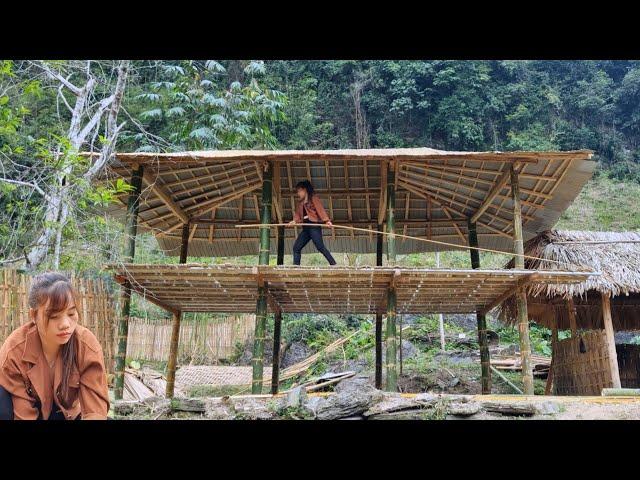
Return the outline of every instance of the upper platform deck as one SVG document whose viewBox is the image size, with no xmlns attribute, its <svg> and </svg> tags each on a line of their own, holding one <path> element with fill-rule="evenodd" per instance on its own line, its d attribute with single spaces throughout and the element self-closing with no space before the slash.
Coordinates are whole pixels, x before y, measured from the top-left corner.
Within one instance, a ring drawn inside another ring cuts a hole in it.
<svg viewBox="0 0 640 480">
<path fill-rule="evenodd" d="M 425 314 L 430 313 L 472 313 L 490 310 L 521 287 L 533 283 L 542 284 L 579 283 L 598 273 L 560 271 L 402 268 L 392 267 L 332 267 L 206 265 L 189 263 L 168 265 L 131 264 L 109 265 L 119 283 L 131 282 L 132 289 L 150 301 L 172 312 L 204 312 L 255 313 L 259 286 L 266 287 L 269 310 L 287 313 L 305 313 L 370 314 L 386 312 L 388 288 L 393 287 L 397 293 L 397 313 Z"/>
</svg>

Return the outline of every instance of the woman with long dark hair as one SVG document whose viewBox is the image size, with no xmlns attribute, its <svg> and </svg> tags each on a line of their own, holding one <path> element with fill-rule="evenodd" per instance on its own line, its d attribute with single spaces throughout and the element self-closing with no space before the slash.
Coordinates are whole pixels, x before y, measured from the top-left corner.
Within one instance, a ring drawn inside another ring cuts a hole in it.
<svg viewBox="0 0 640 480">
<path fill-rule="evenodd" d="M 296 191 L 299 201 L 290 225 L 303 224 L 302 231 L 296 240 L 293 246 L 293 259 L 295 265 L 300 265 L 302 250 L 311 239 L 317 249 L 326 258 L 330 265 L 335 265 L 336 261 L 324 244 L 322 236 L 322 227 L 316 227 L 304 226 L 304 224 L 325 224 L 332 227 L 332 223 L 328 216 L 310 181 L 304 180 L 296 184 Z"/>
<path fill-rule="evenodd" d="M 102 348 L 94 335 L 86 328 L 78 324 L 79 318 L 75 292 L 68 278 L 59 273 L 49 272 L 35 276 L 29 294 L 29 321 L 11 333 L 0 349 L 0 419 L 97 420 L 106 419 L 109 408 L 108 390 Z"/>
</svg>

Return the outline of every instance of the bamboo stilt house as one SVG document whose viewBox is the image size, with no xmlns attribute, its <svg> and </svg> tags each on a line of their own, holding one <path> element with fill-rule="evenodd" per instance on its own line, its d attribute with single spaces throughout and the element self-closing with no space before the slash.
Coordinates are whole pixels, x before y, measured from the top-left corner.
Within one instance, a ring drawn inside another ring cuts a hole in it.
<svg viewBox="0 0 640 480">
<path fill-rule="evenodd" d="M 594 272 L 550 272 L 525 269 L 520 255 L 513 271 L 481 270 L 477 247 L 521 254 L 523 242 L 542 230 L 551 228 L 593 173 L 595 165 L 588 150 L 561 152 L 454 152 L 424 148 L 302 151 L 209 151 L 166 153 L 119 153 L 104 178 L 121 178 L 132 184 L 132 190 L 112 212 L 125 221 L 127 249 L 124 263 L 110 267 L 123 287 L 122 320 L 120 324 L 115 371 L 123 373 L 131 293 L 140 294 L 173 314 L 173 333 L 168 365 L 167 395 L 172 396 L 181 314 L 186 311 L 256 312 L 253 362 L 254 394 L 262 391 L 262 362 L 267 315 L 274 314 L 274 358 L 278 358 L 282 312 L 322 312 L 371 314 L 376 316 L 376 386 L 381 387 L 382 316 L 387 315 L 386 389 L 396 390 L 396 312 L 436 313 L 473 312 L 477 314 L 484 394 L 491 390 L 485 313 L 512 294 L 518 295 L 525 392 L 533 393 L 525 299 L 520 295 L 521 287 L 538 282 L 566 283 L 583 281 Z M 326 233 L 325 242 L 333 252 L 376 253 L 376 265 L 366 269 L 284 267 L 284 251 L 290 251 L 300 227 L 286 228 L 281 224 L 291 221 L 296 205 L 294 184 L 303 179 L 310 179 L 334 224 L 344 226 Z M 471 270 L 408 269 L 397 266 L 397 254 L 470 248 Z M 135 238 L 138 230 L 153 233 L 167 255 L 180 255 L 180 265 L 163 266 L 134 264 Z M 188 257 L 225 257 L 256 254 L 257 265 L 248 269 L 231 265 L 207 266 L 187 263 Z M 273 365 L 272 392 L 277 392 L 279 366 Z M 120 396 L 123 375 L 116 375 L 116 397 Z M 270 264 L 270 254 L 277 253 L 276 266 Z"/>
<path fill-rule="evenodd" d="M 527 269 L 555 270 L 559 268 L 573 270 L 594 270 L 601 273 L 578 283 L 532 284 L 526 288 L 529 319 L 552 330 L 553 334 L 553 351 L 552 372 L 549 389 L 561 394 L 600 394 L 601 388 L 622 386 L 637 388 L 640 384 L 640 347 L 632 345 L 615 345 L 614 331 L 640 330 L 640 232 L 604 232 L 547 230 L 525 244 L 525 254 L 540 258 L 524 260 Z M 511 299 L 501 304 L 500 317 L 508 323 L 514 323 L 515 305 Z M 559 341 L 557 331 L 571 331 L 571 337 Z"/>
</svg>

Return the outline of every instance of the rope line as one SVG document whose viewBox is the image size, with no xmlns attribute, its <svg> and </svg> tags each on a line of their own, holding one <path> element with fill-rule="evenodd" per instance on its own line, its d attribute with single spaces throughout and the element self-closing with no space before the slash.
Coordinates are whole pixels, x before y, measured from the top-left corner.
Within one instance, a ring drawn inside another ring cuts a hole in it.
<svg viewBox="0 0 640 480">
<path fill-rule="evenodd" d="M 304 227 L 309 226 L 313 227 L 336 228 L 385 235 L 408 239 L 468 250 L 475 250 L 505 255 L 511 257 L 521 257 L 525 259 L 536 260 L 553 263 L 560 265 L 569 265 L 575 268 L 573 264 L 556 260 L 542 258 L 528 255 L 485 248 L 460 245 L 447 242 L 394 233 L 356 227 L 334 224 L 330 226 L 323 224 L 314 224 L 298 223 L 294 224 L 284 223 L 273 223 L 269 224 L 257 224 L 235 225 L 235 228 L 258 228 L 284 226 L 287 227 Z"/>
</svg>

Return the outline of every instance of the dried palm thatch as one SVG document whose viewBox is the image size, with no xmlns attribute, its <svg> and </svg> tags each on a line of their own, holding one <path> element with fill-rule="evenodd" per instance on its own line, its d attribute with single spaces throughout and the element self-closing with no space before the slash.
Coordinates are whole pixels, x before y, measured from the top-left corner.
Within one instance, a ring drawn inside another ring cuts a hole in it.
<svg viewBox="0 0 640 480">
<path fill-rule="evenodd" d="M 548 327 L 555 316 L 559 329 L 568 328 L 567 300 L 572 299 L 576 308 L 578 328 L 602 328 L 600 297 L 604 293 L 612 298 L 613 323 L 616 330 L 626 330 L 640 327 L 640 232 L 604 232 L 547 230 L 525 244 L 525 254 L 550 261 L 525 259 L 525 268 L 533 270 L 591 270 L 601 273 L 578 283 L 531 284 L 526 289 L 530 306 L 530 318 Z M 507 323 L 513 323 L 515 308 L 513 300 L 509 299 L 500 306 L 500 318 Z M 507 264 L 507 268 L 513 268 L 513 260 Z"/>
</svg>

